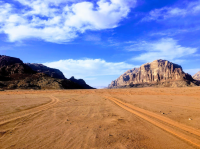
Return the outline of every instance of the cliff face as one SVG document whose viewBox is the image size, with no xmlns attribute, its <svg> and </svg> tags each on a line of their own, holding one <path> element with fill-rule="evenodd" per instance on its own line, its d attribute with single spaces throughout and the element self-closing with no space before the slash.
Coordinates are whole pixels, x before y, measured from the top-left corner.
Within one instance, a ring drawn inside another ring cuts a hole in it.
<svg viewBox="0 0 200 149">
<path fill-rule="evenodd" d="M 133 77 L 133 74 L 136 74 L 139 70 L 139 68 L 134 68 L 132 69 L 127 71 L 123 74 L 117 79 L 111 82 L 112 83 L 108 86 L 110 87 L 121 86 L 125 85 L 129 85 Z"/>
<path fill-rule="evenodd" d="M 25 64 L 32 68 L 32 70 L 33 70 L 40 73 L 44 73 L 48 75 L 53 78 L 64 79 L 66 79 L 62 72 L 60 70 L 52 68 L 50 68 L 41 64 L 31 63 L 27 63 Z"/>
<path fill-rule="evenodd" d="M 193 79 L 198 80 L 200 80 L 200 71 L 198 72 L 194 75 L 193 74 Z"/>
<path fill-rule="evenodd" d="M 183 72 L 182 68 L 180 65 L 174 64 L 166 60 L 156 60 L 150 63 L 147 63 L 143 65 L 139 68 L 136 68 L 132 70 L 128 71 L 124 74 L 120 76 L 117 80 L 113 81 L 109 86 L 109 88 L 119 87 L 122 86 L 126 85 L 130 85 L 134 86 L 136 84 L 146 84 L 150 86 L 154 84 L 158 85 L 159 84 L 167 85 L 166 82 L 168 82 L 168 86 L 174 86 L 172 85 L 173 83 L 172 82 L 180 81 L 184 81 L 191 82 L 187 85 L 189 85 L 194 81 L 192 77 L 188 74 Z"/>
</svg>

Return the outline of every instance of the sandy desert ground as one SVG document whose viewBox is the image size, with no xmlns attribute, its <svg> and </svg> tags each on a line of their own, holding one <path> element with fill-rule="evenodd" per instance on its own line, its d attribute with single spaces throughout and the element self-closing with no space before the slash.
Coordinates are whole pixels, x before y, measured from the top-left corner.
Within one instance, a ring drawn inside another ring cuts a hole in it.
<svg viewBox="0 0 200 149">
<path fill-rule="evenodd" d="M 3 149 L 83 149 L 97 148 L 120 149 L 186 149 L 200 148 L 200 87 L 192 87 L 190 88 L 149 88 L 127 89 L 78 90 L 41 90 L 43 91 L 28 90 L 0 91 L 0 148 Z"/>
</svg>

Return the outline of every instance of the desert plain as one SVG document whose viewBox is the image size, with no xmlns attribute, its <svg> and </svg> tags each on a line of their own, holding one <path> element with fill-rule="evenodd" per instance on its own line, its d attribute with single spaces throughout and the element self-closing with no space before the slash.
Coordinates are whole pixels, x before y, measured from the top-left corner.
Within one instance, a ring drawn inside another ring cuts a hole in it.
<svg viewBox="0 0 200 149">
<path fill-rule="evenodd" d="M 200 148 L 200 87 L 189 87 L 185 88 L 146 88 L 112 89 L 86 90 L 24 90 L 0 91 L 0 149 L 87 149 L 95 148 L 102 149 L 106 148 L 111 149 L 191 149 Z"/>
</svg>

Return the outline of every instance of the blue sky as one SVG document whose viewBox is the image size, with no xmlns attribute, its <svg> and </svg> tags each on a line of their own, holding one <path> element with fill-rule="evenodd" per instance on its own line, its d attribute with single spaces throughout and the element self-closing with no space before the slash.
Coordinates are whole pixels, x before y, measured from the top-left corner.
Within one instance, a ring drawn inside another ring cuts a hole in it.
<svg viewBox="0 0 200 149">
<path fill-rule="evenodd" d="M 21 58 L 24 62 L 37 63 L 42 63 L 50 67 L 60 69 L 68 79 L 72 76 L 78 78 L 82 78 L 90 85 L 95 87 L 106 86 L 113 80 L 117 78 L 127 70 L 157 59 L 165 59 L 181 65 L 186 72 L 192 75 L 200 70 L 200 12 L 200 0 L 167 0 L 167 1 L 153 0 L 75 0 L 0 0 L 0 54 Z"/>
</svg>

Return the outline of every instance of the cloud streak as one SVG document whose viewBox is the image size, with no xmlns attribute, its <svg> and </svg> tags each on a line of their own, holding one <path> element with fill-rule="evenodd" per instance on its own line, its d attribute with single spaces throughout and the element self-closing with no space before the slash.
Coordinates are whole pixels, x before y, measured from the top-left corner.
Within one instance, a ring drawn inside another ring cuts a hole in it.
<svg viewBox="0 0 200 149">
<path fill-rule="evenodd" d="M 70 0 L 60 0 L 56 1 L 52 0 L 16 0 L 20 5 L 20 7 L 13 3 L 9 3 L 5 1 L 0 1 L 0 32 L 8 35 L 9 41 L 13 42 L 18 41 L 29 38 L 34 38 L 41 39 L 45 41 L 59 43 L 68 42 L 72 40 L 77 37 L 81 33 L 83 33 L 87 30 L 96 30 L 109 29 L 117 27 L 122 19 L 127 17 L 128 13 L 130 12 L 131 8 L 135 6 L 136 0 L 99 0 L 95 3 L 90 2 L 86 1 Z"/>
<path fill-rule="evenodd" d="M 159 40 L 152 42 L 148 42 L 144 41 L 133 44 L 131 46 L 127 47 L 126 46 L 126 50 L 131 51 L 139 51 L 143 53 L 133 58 L 131 60 L 138 61 L 150 62 L 156 59 L 163 59 L 170 60 L 174 62 L 179 62 L 183 61 L 181 58 L 195 54 L 197 52 L 197 48 L 185 47 L 182 46 L 178 44 L 178 41 L 177 41 L 172 38 L 163 38 Z"/>
<path fill-rule="evenodd" d="M 129 69 L 131 69 L 135 67 L 135 65 L 130 64 L 123 62 L 116 62 L 118 63 L 112 62 L 106 62 L 105 60 L 101 59 L 84 59 L 76 60 L 72 59 L 68 59 L 66 60 L 59 60 L 59 61 L 43 63 L 45 65 L 52 68 L 56 68 L 61 70 L 67 78 L 71 78 L 69 77 L 74 76 L 78 78 L 86 78 L 86 79 L 91 77 L 92 78 L 96 78 L 99 76 L 118 75 L 120 75 L 122 74 Z"/>
<path fill-rule="evenodd" d="M 150 11 L 148 15 L 142 19 L 142 22 L 157 20 L 157 21 L 160 20 L 165 20 L 167 19 L 179 17 L 180 20 L 180 17 L 194 16 L 198 16 L 200 12 L 200 1 L 195 1 L 197 2 L 192 2 L 188 3 L 186 7 L 185 8 L 173 7 L 164 7 L 159 9 L 155 9 L 151 11 Z"/>
</svg>

